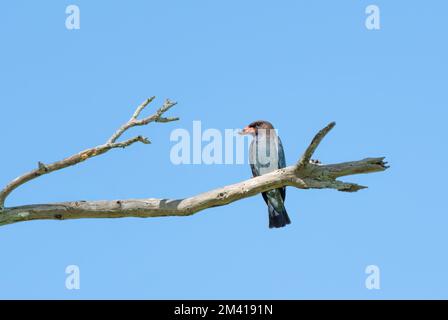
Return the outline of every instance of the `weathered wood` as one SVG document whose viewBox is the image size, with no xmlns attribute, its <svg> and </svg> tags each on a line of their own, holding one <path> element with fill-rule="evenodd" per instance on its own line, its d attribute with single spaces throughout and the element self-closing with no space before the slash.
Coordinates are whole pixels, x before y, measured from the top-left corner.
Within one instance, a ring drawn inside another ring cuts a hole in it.
<svg viewBox="0 0 448 320">
<path fill-rule="evenodd" d="M 150 141 L 146 138 L 142 136 L 137 136 L 122 142 L 117 142 L 117 139 L 121 137 L 124 132 L 133 127 L 136 126 L 146 125 L 152 122 L 169 122 L 178 120 L 178 118 L 164 118 L 162 115 L 177 103 L 168 100 L 152 115 L 143 119 L 139 120 L 137 118 L 146 106 L 153 101 L 155 97 L 153 97 L 146 100 L 139 106 L 137 108 L 130 120 L 118 129 L 105 144 L 94 147 L 80 152 L 62 160 L 49 164 L 45 164 L 39 161 L 37 168 L 13 180 L 0 191 L 0 210 L 4 207 L 5 201 L 11 192 L 20 186 L 40 176 L 59 170 L 75 165 L 86 160 L 103 154 L 112 149 L 119 148 L 125 148 L 137 142 L 140 142 L 146 144 L 150 144 Z"/>
<path fill-rule="evenodd" d="M 225 205 L 257 194 L 268 190 L 284 186 L 290 186 L 302 189 L 316 189 L 329 188 L 347 192 L 354 192 L 366 187 L 355 184 L 342 182 L 334 178 L 349 175 L 384 171 L 387 167 L 382 158 L 371 158 L 363 160 L 329 165 L 317 165 L 311 164 L 299 170 L 296 166 L 292 166 L 241 182 L 210 191 L 188 198 L 175 200 L 165 199 L 142 199 L 95 201 L 80 201 L 46 204 L 29 205 L 7 208 L 0 214 L 0 225 L 4 225 L 23 221 L 49 219 L 60 220 L 88 218 L 152 217 L 171 216 L 188 216 L 208 208 Z"/>
<path fill-rule="evenodd" d="M 310 160 L 314 152 L 327 133 L 334 127 L 335 123 L 330 123 L 316 135 L 298 162 L 294 165 L 257 177 L 183 199 L 172 200 L 168 199 L 137 199 L 94 201 L 81 201 L 28 205 L 7 208 L 3 207 L 6 198 L 13 190 L 27 182 L 44 174 L 63 169 L 104 153 L 114 148 L 124 148 L 136 142 L 151 143 L 141 135 L 122 142 L 116 142 L 125 131 L 134 126 L 145 125 L 151 122 L 171 122 L 179 118 L 163 118 L 163 114 L 176 104 L 167 100 L 163 106 L 153 115 L 138 121 L 137 118 L 141 112 L 154 98 L 150 98 L 137 108 L 130 120 L 118 129 L 105 144 L 86 150 L 60 161 L 49 164 L 38 163 L 38 167 L 34 170 L 21 176 L 10 183 L 0 192 L 0 226 L 24 221 L 37 220 L 60 220 L 90 218 L 156 217 L 167 216 L 188 216 L 208 208 L 225 205 L 273 189 L 285 186 L 289 186 L 304 189 L 319 189 L 328 188 L 346 192 L 354 192 L 367 187 L 356 184 L 343 182 L 335 179 L 344 176 L 385 171 L 388 167 L 382 158 L 369 158 L 356 161 L 325 165 L 315 164 Z"/>
</svg>

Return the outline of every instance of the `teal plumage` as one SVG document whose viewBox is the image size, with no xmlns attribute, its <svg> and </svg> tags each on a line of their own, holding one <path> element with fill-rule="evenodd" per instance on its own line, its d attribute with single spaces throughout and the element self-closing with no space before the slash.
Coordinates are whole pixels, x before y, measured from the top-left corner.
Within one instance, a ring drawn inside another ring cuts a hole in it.
<svg viewBox="0 0 448 320">
<path fill-rule="evenodd" d="M 282 143 L 271 123 L 259 120 L 249 124 L 242 132 L 242 134 L 249 134 L 253 135 L 253 140 L 251 143 L 249 153 L 249 160 L 253 176 L 257 176 L 265 174 L 286 166 L 285 156 Z M 291 223 L 284 204 L 286 193 L 286 188 L 284 187 L 261 193 L 268 207 L 269 219 L 269 228 L 276 228 L 284 227 L 286 225 Z"/>
</svg>

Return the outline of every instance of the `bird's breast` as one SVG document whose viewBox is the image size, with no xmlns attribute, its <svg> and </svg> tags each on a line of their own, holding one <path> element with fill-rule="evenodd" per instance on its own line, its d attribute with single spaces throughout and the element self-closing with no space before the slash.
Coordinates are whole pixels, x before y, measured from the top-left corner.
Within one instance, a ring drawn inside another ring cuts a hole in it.
<svg viewBox="0 0 448 320">
<path fill-rule="evenodd" d="M 260 175 L 266 173 L 271 172 L 279 168 L 278 160 L 278 143 L 277 139 L 273 138 L 256 137 L 252 142 L 250 148 L 250 157 L 249 155 L 250 164 L 252 164 L 257 168 Z"/>
</svg>

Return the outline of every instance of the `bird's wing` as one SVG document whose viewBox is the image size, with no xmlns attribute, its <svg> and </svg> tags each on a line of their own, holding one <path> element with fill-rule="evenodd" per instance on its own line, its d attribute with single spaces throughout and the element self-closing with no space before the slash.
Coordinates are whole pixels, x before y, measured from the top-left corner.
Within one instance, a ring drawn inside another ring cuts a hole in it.
<svg viewBox="0 0 448 320">
<path fill-rule="evenodd" d="M 253 177 L 259 176 L 260 174 L 260 173 L 256 165 L 256 143 L 255 139 L 253 139 L 250 146 L 249 153 L 249 160 L 252 173 Z"/>
<path fill-rule="evenodd" d="M 286 162 L 285 155 L 282 143 L 280 137 L 278 137 L 278 168 L 285 168 L 286 166 Z M 286 195 L 286 187 L 284 187 L 280 189 L 281 196 L 284 202 Z"/>
<path fill-rule="evenodd" d="M 285 154 L 284 151 L 282 143 L 280 137 L 278 137 L 278 168 L 285 168 L 286 166 Z"/>
<path fill-rule="evenodd" d="M 257 146 L 257 142 L 254 138 L 250 146 L 250 165 L 253 177 L 260 176 L 260 170 L 257 159 Z M 278 138 L 277 152 L 278 156 L 278 168 L 282 168 L 286 167 L 286 163 L 284 151 L 282 143 L 279 137 Z M 286 187 L 278 188 L 278 189 L 284 202 L 286 195 Z M 262 195 L 265 202 L 269 204 L 268 194 L 264 192 Z M 258 155 L 262 155 L 265 153 L 261 152 Z"/>
<path fill-rule="evenodd" d="M 255 165 L 251 163 L 250 165 L 253 177 L 255 177 L 259 176 L 258 170 L 257 169 Z"/>
</svg>

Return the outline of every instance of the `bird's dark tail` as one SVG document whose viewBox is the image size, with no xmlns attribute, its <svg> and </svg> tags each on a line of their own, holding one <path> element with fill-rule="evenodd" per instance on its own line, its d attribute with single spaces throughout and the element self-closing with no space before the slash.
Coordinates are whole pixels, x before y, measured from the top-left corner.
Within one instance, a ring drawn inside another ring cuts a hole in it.
<svg viewBox="0 0 448 320">
<path fill-rule="evenodd" d="M 273 206 L 270 204 L 268 205 L 269 217 L 269 228 L 280 228 L 286 226 L 286 225 L 291 223 L 291 222 L 284 206 L 283 205 L 281 210 L 275 210 Z M 280 211 L 282 212 L 277 212 Z"/>
</svg>

